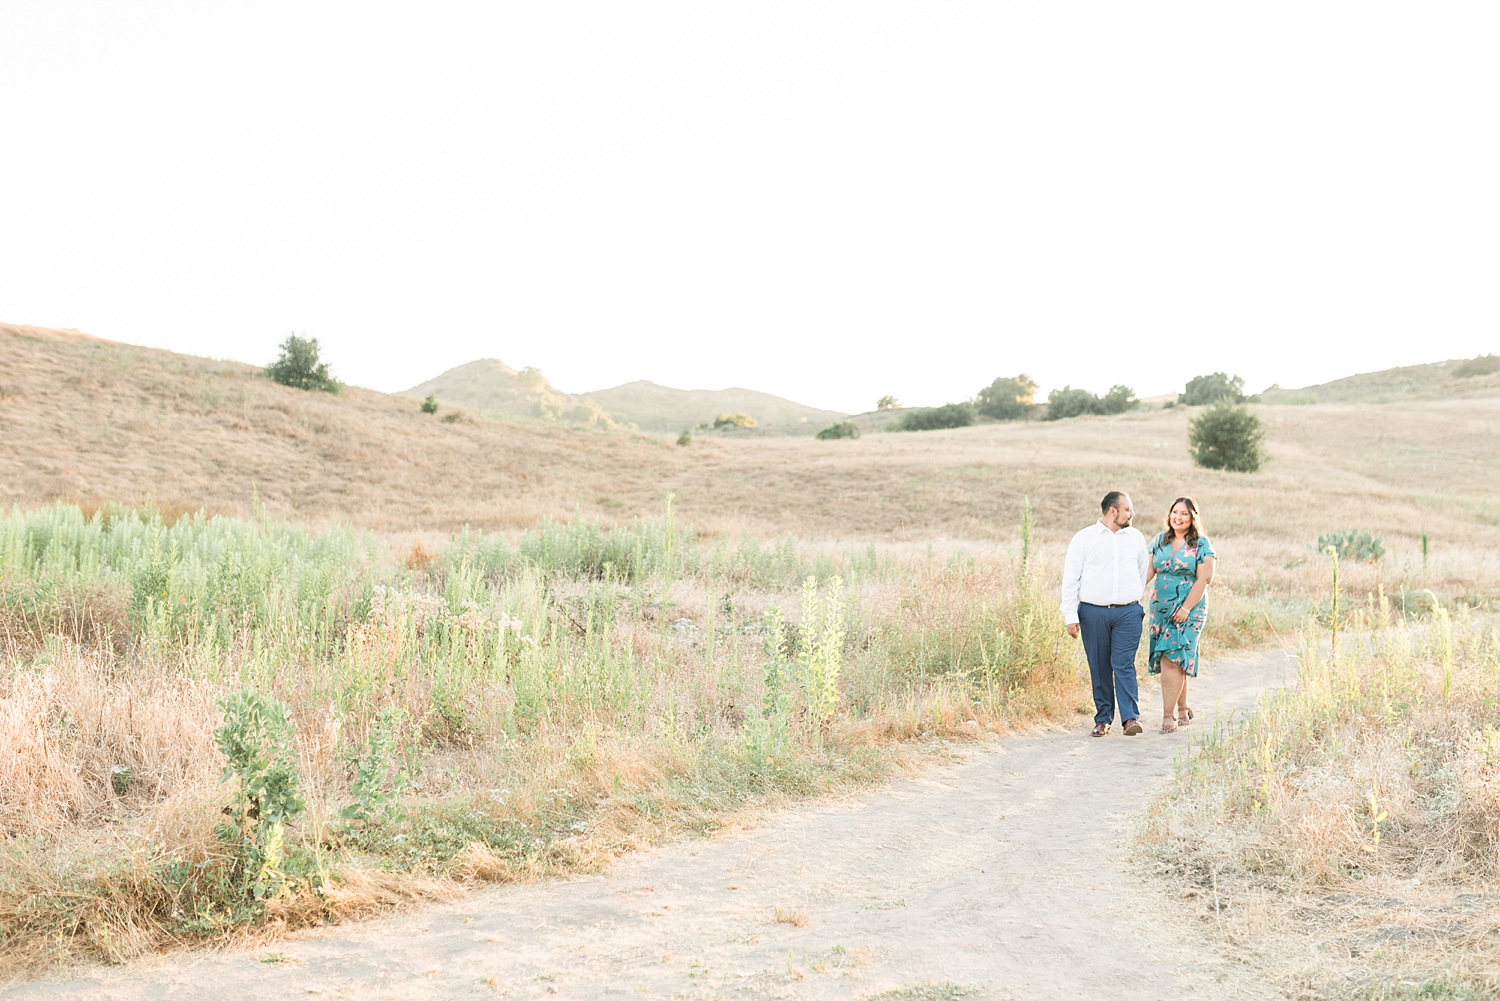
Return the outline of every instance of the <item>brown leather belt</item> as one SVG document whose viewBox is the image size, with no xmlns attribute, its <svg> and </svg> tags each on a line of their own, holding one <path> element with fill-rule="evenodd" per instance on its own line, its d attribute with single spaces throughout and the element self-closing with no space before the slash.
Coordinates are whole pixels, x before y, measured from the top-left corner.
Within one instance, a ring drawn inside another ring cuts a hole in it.
<svg viewBox="0 0 1500 1001">
<path fill-rule="evenodd" d="M 1092 603 L 1080 602 L 1080 604 L 1090 605 L 1091 607 L 1112 608 L 1128 607 L 1134 605 L 1140 605 L 1139 601 L 1134 602 L 1102 605 L 1097 605 Z"/>
</svg>

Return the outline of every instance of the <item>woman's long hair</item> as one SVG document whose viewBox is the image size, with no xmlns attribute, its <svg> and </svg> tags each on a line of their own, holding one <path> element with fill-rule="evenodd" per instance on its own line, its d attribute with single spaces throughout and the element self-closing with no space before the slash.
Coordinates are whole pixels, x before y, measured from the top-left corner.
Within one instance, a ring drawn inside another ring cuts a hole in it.
<svg viewBox="0 0 1500 1001">
<path fill-rule="evenodd" d="M 1195 545 L 1201 534 L 1201 526 L 1198 507 L 1191 497 L 1183 496 L 1175 499 L 1169 507 L 1162 536 L 1162 544 L 1169 547 L 1175 534 L 1171 521 L 1171 513 L 1178 504 L 1183 504 L 1187 509 L 1190 515 L 1190 523 L 1184 534 L 1184 547 Z"/>
</svg>

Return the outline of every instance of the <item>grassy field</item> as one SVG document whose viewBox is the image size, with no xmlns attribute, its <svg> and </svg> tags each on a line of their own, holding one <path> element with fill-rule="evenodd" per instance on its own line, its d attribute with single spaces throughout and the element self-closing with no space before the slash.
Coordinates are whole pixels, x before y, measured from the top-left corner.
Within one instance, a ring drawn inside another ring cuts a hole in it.
<svg viewBox="0 0 1500 1001">
<path fill-rule="evenodd" d="M 1187 408 L 1044 423 L 992 424 L 941 432 L 871 434 L 856 440 L 706 438 L 680 449 L 668 438 L 595 428 L 473 418 L 449 424 L 420 413 L 414 400 L 351 388 L 338 397 L 277 387 L 249 367 L 34 329 L 0 327 L 0 503 L 32 505 L 68 498 L 91 508 L 112 501 L 152 500 L 167 514 L 199 510 L 249 518 L 258 503 L 273 517 L 321 527 L 340 523 L 378 531 L 395 546 L 436 545 L 461 528 L 515 533 L 548 517 L 624 524 L 655 513 L 669 490 L 683 519 L 708 536 L 773 538 L 785 534 L 834 547 L 867 545 L 899 558 L 960 547 L 981 558 L 1015 544 L 1022 497 L 1032 498 L 1038 543 L 1053 559 L 1073 531 L 1097 517 L 1096 498 L 1112 486 L 1131 491 L 1145 527 L 1152 530 L 1173 496 L 1196 495 L 1221 558 L 1221 594 L 1308 602 L 1327 584 L 1313 547 L 1323 533 L 1355 528 L 1382 536 L 1389 555 L 1380 565 L 1350 568 L 1349 587 L 1370 594 L 1378 576 L 1392 595 L 1419 588 L 1476 606 L 1500 596 L 1500 448 L 1500 396 L 1377 404 L 1264 407 L 1271 462 L 1253 477 L 1193 467 L 1186 448 Z"/>
<path fill-rule="evenodd" d="M 517 540 L 462 532 L 440 551 L 389 558 L 378 538 L 346 528 L 317 533 L 269 520 L 186 517 L 167 525 L 155 511 L 58 505 L 0 519 L 0 828 L 0 965 L 27 970 L 89 957 L 118 960 L 160 947 L 339 919 L 413 898 L 449 895 L 465 882 L 590 869 L 625 849 L 684 832 L 710 832 L 753 808 L 877 780 L 902 761 L 897 745 L 977 737 L 1030 719 L 1072 712 L 1080 702 L 1077 662 L 1050 594 L 1017 556 L 1009 564 L 891 559 L 870 550 L 805 554 L 792 543 L 700 541 L 670 516 L 618 530 L 549 523 Z"/>
<path fill-rule="evenodd" d="M 631 846 L 720 825 L 765 805 L 877 780 L 929 737 L 955 738 L 1078 709 L 1076 648 L 1063 645 L 1054 595 L 1063 546 L 1111 486 L 1130 490 L 1149 535 L 1173 496 L 1196 495 L 1220 559 L 1205 645 L 1214 650 L 1313 635 L 1333 622 L 1331 566 L 1317 539 L 1331 531 L 1367 531 L 1383 540 L 1384 558 L 1342 566 L 1344 659 L 1323 669 L 1313 640 L 1304 642 L 1304 684 L 1237 729 L 1220 731 L 1180 779 L 1147 836 L 1166 879 L 1208 887 L 1213 927 L 1250 951 L 1287 934 L 1323 948 L 1287 980 L 1310 991 L 1331 950 L 1384 976 L 1407 962 L 1486 990 L 1482 916 L 1496 913 L 1472 830 L 1490 830 L 1495 638 L 1486 618 L 1500 596 L 1500 395 L 1473 381 L 1462 398 L 1261 407 L 1272 461 L 1254 476 L 1197 470 L 1186 455 L 1187 408 L 843 440 L 705 435 L 688 445 L 620 429 L 418 412 L 417 401 L 351 388 L 336 396 L 274 386 L 254 368 L 28 328 L 0 327 L 0 502 L 18 506 L 0 524 L 0 824 L 0 952 L 17 969 L 338 918 L 488 880 L 591 867 Z M 1445 969 L 1422 948 L 1433 922 L 1478 933 Z M 1361 813 L 1376 779 L 1391 822 L 1376 853 L 1363 851 L 1375 823 Z M 1388 916 L 1362 888 L 1378 884 L 1405 917 Z M 1376 993 L 1402 984 L 1350 976 L 1344 986 Z M 1024 498 L 1034 506 L 1034 533 L 1021 541 Z"/>
</svg>

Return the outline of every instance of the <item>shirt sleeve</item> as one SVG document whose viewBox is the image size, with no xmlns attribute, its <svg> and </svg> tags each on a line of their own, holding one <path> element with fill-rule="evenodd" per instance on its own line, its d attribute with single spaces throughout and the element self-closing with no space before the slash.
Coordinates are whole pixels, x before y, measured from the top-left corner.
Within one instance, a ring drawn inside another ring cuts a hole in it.
<svg viewBox="0 0 1500 1001">
<path fill-rule="evenodd" d="M 1200 537 L 1196 542 L 1197 560 L 1200 565 L 1205 559 L 1212 558 L 1216 558 L 1216 554 L 1209 540 L 1205 537 Z"/>
<path fill-rule="evenodd" d="M 1061 609 L 1066 624 L 1075 624 L 1079 621 L 1078 616 L 1079 599 L 1084 563 L 1084 556 L 1080 533 L 1071 540 L 1067 552 L 1062 579 L 1061 598 Z"/>
<path fill-rule="evenodd" d="M 1138 570 L 1141 583 L 1143 590 L 1148 578 L 1151 564 L 1151 557 L 1143 536 L 1140 536 L 1141 543 L 1138 549 L 1137 556 Z"/>
</svg>

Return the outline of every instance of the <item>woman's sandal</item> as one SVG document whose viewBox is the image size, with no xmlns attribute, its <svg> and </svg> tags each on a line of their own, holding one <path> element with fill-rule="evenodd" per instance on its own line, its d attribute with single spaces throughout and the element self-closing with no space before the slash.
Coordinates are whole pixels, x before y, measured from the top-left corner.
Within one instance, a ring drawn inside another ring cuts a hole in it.
<svg viewBox="0 0 1500 1001">
<path fill-rule="evenodd" d="M 1167 734 L 1175 732 L 1179 725 L 1170 717 L 1164 717 L 1159 732 L 1162 734 Z"/>
<path fill-rule="evenodd" d="M 1193 720 L 1194 716 L 1193 710 L 1189 707 L 1185 707 L 1178 715 L 1176 719 L 1176 727 L 1185 727 Z"/>
</svg>

